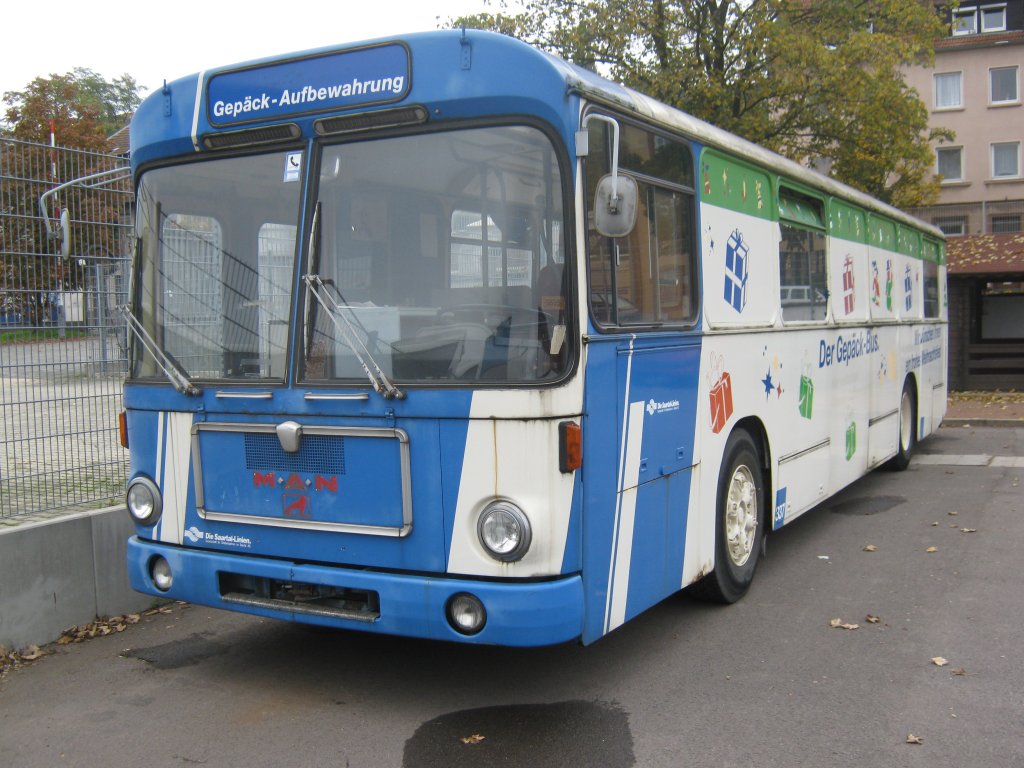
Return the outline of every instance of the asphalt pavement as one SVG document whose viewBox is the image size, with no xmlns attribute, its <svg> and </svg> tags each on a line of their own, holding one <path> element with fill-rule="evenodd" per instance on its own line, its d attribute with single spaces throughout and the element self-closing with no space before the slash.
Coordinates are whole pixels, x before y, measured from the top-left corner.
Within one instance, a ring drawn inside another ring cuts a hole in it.
<svg viewBox="0 0 1024 768">
<path fill-rule="evenodd" d="M 973 766 L 1024 766 L 1024 665 L 1020 648 L 1024 595 L 1020 550 L 1024 534 L 1024 426 L 978 427 L 947 426 L 921 444 L 919 455 L 906 473 L 875 472 L 770 538 L 766 555 L 749 596 L 730 608 L 706 605 L 681 594 L 665 601 L 591 646 L 508 650 L 324 631 L 176 603 L 106 637 L 44 648 L 42 658 L 9 670 L 0 681 L 0 764 L 8 768 L 67 766 L 388 766 L 414 768 L 461 766 L 715 766 Z"/>
</svg>

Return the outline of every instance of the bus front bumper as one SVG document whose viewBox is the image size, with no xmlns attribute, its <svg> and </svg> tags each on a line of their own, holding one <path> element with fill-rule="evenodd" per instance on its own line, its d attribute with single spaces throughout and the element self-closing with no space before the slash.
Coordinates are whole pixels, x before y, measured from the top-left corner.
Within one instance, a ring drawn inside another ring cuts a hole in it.
<svg viewBox="0 0 1024 768">
<path fill-rule="evenodd" d="M 580 639 L 583 625 L 583 587 L 578 574 L 552 580 L 504 582 L 383 572 L 293 562 L 247 555 L 227 554 L 158 543 L 131 536 L 127 549 L 129 580 L 133 589 L 142 593 L 273 618 L 347 629 L 439 640 L 512 646 L 543 646 Z M 454 630 L 447 617 L 447 607 L 453 595 L 474 595 L 486 609 L 486 621 L 478 633 L 467 635 Z M 158 588 L 154 580 L 154 565 L 163 559 L 157 570 L 166 589 Z"/>
</svg>

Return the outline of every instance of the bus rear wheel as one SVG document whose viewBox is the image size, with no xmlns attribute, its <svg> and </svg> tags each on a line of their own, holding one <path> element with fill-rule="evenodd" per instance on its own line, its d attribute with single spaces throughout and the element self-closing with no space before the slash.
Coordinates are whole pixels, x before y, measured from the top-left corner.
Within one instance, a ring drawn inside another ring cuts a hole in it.
<svg viewBox="0 0 1024 768">
<path fill-rule="evenodd" d="M 719 476 L 716 519 L 716 558 L 714 571 L 694 586 L 694 594 L 697 598 L 723 603 L 734 603 L 749 590 L 760 557 L 764 533 L 765 497 L 763 476 L 759 454 L 753 439 L 746 431 L 737 431 L 731 435 L 726 446 Z"/>
<path fill-rule="evenodd" d="M 912 381 L 908 379 L 905 383 L 901 396 L 899 414 L 899 432 L 896 455 L 888 463 L 888 468 L 895 471 L 902 471 L 908 468 L 917 441 L 916 428 L 917 417 L 915 400 Z"/>
</svg>

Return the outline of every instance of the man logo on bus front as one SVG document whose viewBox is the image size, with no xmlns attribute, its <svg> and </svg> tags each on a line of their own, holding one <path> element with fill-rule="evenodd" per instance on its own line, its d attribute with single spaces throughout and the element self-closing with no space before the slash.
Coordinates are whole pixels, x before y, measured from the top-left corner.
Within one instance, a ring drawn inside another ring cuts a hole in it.
<svg viewBox="0 0 1024 768">
<path fill-rule="evenodd" d="M 298 494 L 286 493 L 282 495 L 283 516 L 287 518 L 312 519 L 312 516 L 309 503 L 309 496 L 305 494 Z"/>
</svg>

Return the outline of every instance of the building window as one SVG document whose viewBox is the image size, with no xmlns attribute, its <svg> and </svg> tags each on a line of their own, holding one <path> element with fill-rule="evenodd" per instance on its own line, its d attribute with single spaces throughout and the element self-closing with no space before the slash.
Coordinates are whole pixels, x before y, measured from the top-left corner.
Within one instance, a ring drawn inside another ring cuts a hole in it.
<svg viewBox="0 0 1024 768">
<path fill-rule="evenodd" d="M 981 290 L 981 307 L 980 340 L 998 342 L 1019 341 L 1024 339 L 1024 325 L 1020 322 L 1024 314 L 1024 282 L 1015 281 L 1011 282 L 987 282 Z"/>
<path fill-rule="evenodd" d="M 983 6 L 980 11 L 981 29 L 983 33 L 1004 31 L 1007 29 L 1006 20 L 1006 5 L 995 5 L 993 6 Z"/>
<path fill-rule="evenodd" d="M 1020 214 L 1008 214 L 1004 215 L 991 215 L 991 227 L 990 231 L 995 234 L 1018 233 L 1022 231 L 1022 218 Z"/>
<path fill-rule="evenodd" d="M 963 180 L 963 147 L 949 147 L 936 149 L 937 165 L 937 173 L 942 176 L 944 182 L 957 182 Z"/>
<path fill-rule="evenodd" d="M 951 236 L 963 235 L 967 233 L 967 218 L 964 216 L 940 216 L 932 219 L 932 223 L 946 235 Z"/>
<path fill-rule="evenodd" d="M 952 14 L 951 23 L 951 31 L 953 36 L 973 35 L 979 33 L 979 20 L 981 33 L 1001 32 L 1007 30 L 1006 4 L 983 5 L 980 9 L 976 6 L 959 8 Z"/>
<path fill-rule="evenodd" d="M 1015 178 L 1020 176 L 1020 142 L 992 143 L 992 176 L 997 179 L 1004 178 Z"/>
<path fill-rule="evenodd" d="M 1018 66 L 1012 66 L 990 69 L 990 103 L 995 104 L 1019 103 L 1018 78 Z"/>
<path fill-rule="evenodd" d="M 962 72 L 950 72 L 948 73 L 939 73 L 934 75 L 934 101 L 936 109 L 945 109 L 960 108 L 962 104 Z"/>
<path fill-rule="evenodd" d="M 977 34 L 977 8 L 972 7 L 970 8 L 961 8 L 954 12 L 952 18 L 952 35 L 957 36 Z"/>
</svg>

